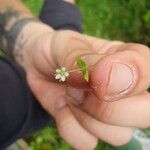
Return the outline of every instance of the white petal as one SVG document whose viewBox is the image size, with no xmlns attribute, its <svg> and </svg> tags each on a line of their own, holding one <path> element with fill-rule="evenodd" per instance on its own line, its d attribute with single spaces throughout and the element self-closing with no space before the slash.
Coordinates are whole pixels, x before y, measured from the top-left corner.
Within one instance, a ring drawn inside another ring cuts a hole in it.
<svg viewBox="0 0 150 150">
<path fill-rule="evenodd" d="M 61 81 L 65 82 L 63 81 L 65 81 L 65 76 L 61 76 Z"/>
<path fill-rule="evenodd" d="M 66 72 L 63 74 L 67 77 L 70 75 L 68 74 L 70 73 Z"/>
<path fill-rule="evenodd" d="M 56 73 L 60 73 L 62 71 L 60 69 L 56 69 Z"/>
<path fill-rule="evenodd" d="M 60 74 L 56 74 L 55 79 L 60 79 L 61 77 L 61 75 Z"/>
<path fill-rule="evenodd" d="M 62 71 L 66 71 L 66 68 L 64 67 L 61 68 Z"/>
</svg>

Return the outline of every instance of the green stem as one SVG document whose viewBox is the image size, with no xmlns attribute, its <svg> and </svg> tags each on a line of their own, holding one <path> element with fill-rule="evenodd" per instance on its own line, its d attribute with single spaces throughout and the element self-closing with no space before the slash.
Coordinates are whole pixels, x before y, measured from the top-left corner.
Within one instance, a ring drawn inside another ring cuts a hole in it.
<svg viewBox="0 0 150 150">
<path fill-rule="evenodd" d="M 87 68 L 91 68 L 95 66 L 93 65 L 89 66 L 88 66 L 84 68 L 80 69 L 73 69 L 67 72 L 71 73 L 79 71 L 81 71 Z"/>
</svg>

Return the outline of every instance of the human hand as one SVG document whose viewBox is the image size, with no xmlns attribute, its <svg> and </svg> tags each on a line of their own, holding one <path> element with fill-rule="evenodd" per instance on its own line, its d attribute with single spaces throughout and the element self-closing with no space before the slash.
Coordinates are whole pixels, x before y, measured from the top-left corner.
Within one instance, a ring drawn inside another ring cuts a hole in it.
<svg viewBox="0 0 150 150">
<path fill-rule="evenodd" d="M 121 145 L 126 143 L 132 138 L 132 127 L 144 127 L 149 126 L 150 122 L 149 121 L 149 96 L 145 91 L 148 87 L 150 83 L 150 71 L 146 70 L 148 67 L 150 56 L 148 48 L 142 45 L 136 44 L 125 44 L 121 42 L 112 42 L 87 36 L 71 31 L 54 31 L 44 27 L 44 32 L 41 30 L 37 30 L 37 32 L 27 45 L 22 48 L 22 55 L 23 61 L 17 58 L 18 63 L 24 67 L 27 75 L 27 80 L 31 89 L 43 107 L 55 118 L 58 129 L 62 137 L 76 149 L 94 149 L 99 138 L 113 145 Z M 76 72 L 71 73 L 65 84 L 59 83 L 54 79 L 54 75 L 55 69 L 64 66 L 70 70 L 74 68 L 75 59 L 78 54 L 90 65 L 95 66 L 90 69 L 90 82 L 86 83 L 80 74 Z M 114 78 L 116 79 L 113 81 L 109 81 L 111 87 L 107 87 L 108 80 Z M 109 71 L 116 66 L 118 70 Z M 109 94 L 106 93 L 106 88 L 109 92 Z M 118 68 L 122 66 L 122 71 Z M 138 113 L 139 118 L 135 118 Z M 115 73 L 110 75 L 110 72 Z M 119 101 L 114 100 L 123 99 Z"/>
</svg>

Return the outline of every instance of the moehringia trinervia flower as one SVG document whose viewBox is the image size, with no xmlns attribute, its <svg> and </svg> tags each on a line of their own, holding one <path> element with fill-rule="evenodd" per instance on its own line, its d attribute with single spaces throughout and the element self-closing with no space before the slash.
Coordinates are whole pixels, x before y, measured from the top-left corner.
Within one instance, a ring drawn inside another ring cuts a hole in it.
<svg viewBox="0 0 150 150">
<path fill-rule="evenodd" d="M 55 71 L 55 79 L 58 80 L 60 81 L 58 82 L 64 82 L 69 75 L 69 74 L 68 70 L 64 67 L 60 67 L 62 68 L 57 68 Z"/>
</svg>

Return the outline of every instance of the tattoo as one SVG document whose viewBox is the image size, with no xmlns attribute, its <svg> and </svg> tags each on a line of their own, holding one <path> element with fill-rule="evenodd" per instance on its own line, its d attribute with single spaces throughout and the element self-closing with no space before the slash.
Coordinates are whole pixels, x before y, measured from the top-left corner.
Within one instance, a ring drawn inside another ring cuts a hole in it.
<svg viewBox="0 0 150 150">
<path fill-rule="evenodd" d="M 12 59 L 13 57 L 13 52 L 15 48 L 16 47 L 16 49 L 20 49 L 24 46 L 23 45 L 27 43 L 28 39 L 26 38 L 22 35 L 18 44 L 17 42 L 17 45 L 14 44 L 16 44 L 16 40 L 22 30 L 24 26 L 30 22 L 37 21 L 38 21 L 38 19 L 29 17 L 28 18 L 24 16 L 19 12 L 15 10 L 9 9 L 4 10 L 6 11 L 0 12 L 0 48 L 4 50 Z"/>
</svg>

